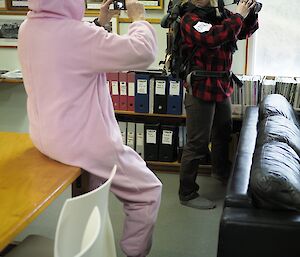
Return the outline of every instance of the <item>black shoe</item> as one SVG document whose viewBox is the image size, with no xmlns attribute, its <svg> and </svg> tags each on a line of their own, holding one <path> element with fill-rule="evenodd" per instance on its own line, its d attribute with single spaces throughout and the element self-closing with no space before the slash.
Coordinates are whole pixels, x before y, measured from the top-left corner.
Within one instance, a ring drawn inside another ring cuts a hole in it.
<svg viewBox="0 0 300 257">
<path fill-rule="evenodd" d="M 200 195 L 195 191 L 191 193 L 192 194 L 186 195 L 185 196 L 179 195 L 180 202 L 181 201 L 188 201 L 196 198 Z"/>
<path fill-rule="evenodd" d="M 198 196 L 195 198 L 186 201 L 182 201 L 181 199 L 180 203 L 185 206 L 197 209 L 207 210 L 208 209 L 212 209 L 216 207 L 216 204 L 208 199 L 202 197 L 197 193 Z"/>
</svg>

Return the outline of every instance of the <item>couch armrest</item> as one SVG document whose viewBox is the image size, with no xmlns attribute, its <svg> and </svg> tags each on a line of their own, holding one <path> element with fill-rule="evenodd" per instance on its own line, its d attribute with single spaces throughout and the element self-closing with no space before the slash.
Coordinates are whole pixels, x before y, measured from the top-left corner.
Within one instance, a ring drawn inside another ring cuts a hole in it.
<svg viewBox="0 0 300 257">
<path fill-rule="evenodd" d="M 252 202 L 251 197 L 248 196 L 248 189 L 250 177 L 250 173 L 252 161 L 252 157 L 254 152 L 256 140 L 257 132 L 258 112 L 259 108 L 256 106 L 252 106 L 246 108 L 245 116 L 244 116 L 238 144 L 236 156 L 228 186 L 227 191 L 225 198 L 224 206 L 247 207 L 252 207 Z"/>
<path fill-rule="evenodd" d="M 300 214 L 292 211 L 273 212 L 268 210 L 258 209 L 233 208 L 224 208 L 221 220 L 219 232 L 218 253 L 217 257 L 282 257 L 286 256 L 291 257 L 299 257 L 300 249 L 299 239 L 300 229 Z"/>
</svg>

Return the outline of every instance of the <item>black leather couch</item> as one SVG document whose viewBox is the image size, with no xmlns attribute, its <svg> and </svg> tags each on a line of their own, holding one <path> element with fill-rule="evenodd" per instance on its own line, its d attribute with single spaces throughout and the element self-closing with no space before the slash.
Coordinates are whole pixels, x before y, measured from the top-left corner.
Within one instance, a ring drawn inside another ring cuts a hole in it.
<svg viewBox="0 0 300 257">
<path fill-rule="evenodd" d="M 292 107 L 283 96 L 275 94 L 266 97 L 261 103 L 259 107 L 248 107 L 245 114 L 239 140 L 236 156 L 228 186 L 220 223 L 218 249 L 217 257 L 300 257 L 300 138 L 299 121 Z"/>
</svg>

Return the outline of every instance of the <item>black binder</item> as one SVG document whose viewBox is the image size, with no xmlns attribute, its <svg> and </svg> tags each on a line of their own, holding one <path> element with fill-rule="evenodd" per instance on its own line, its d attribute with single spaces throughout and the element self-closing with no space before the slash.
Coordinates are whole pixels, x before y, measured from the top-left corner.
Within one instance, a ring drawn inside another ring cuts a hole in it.
<svg viewBox="0 0 300 257">
<path fill-rule="evenodd" d="M 160 134 L 159 155 L 159 161 L 164 162 L 172 162 L 177 160 L 177 156 L 178 138 L 178 128 L 177 126 L 165 125 L 161 125 Z"/>
<path fill-rule="evenodd" d="M 159 129 L 159 124 L 145 124 L 144 129 L 145 127 L 144 137 L 145 141 L 144 142 L 144 157 L 145 161 L 158 161 L 158 157 L 159 143 L 160 142 L 159 137 L 160 136 Z"/>
<path fill-rule="evenodd" d="M 166 114 L 167 112 L 167 91 L 168 77 L 161 75 L 162 76 L 156 75 L 155 74 L 154 97 L 154 113 L 162 114 Z"/>
</svg>

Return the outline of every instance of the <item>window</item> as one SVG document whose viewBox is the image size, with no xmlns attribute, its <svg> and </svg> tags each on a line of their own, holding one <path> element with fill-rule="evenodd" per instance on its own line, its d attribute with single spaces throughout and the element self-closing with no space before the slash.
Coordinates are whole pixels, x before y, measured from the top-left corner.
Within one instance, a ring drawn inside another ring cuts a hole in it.
<svg viewBox="0 0 300 257">
<path fill-rule="evenodd" d="M 300 17 L 299 12 L 300 4 L 299 0 L 291 0 L 287 1 L 277 0 L 259 0 L 264 5 L 259 15 L 259 21 L 260 27 L 255 36 L 253 46 L 254 51 L 252 51 L 252 74 L 279 76 L 295 76 L 300 77 L 300 34 L 299 30 L 300 24 Z"/>
</svg>

